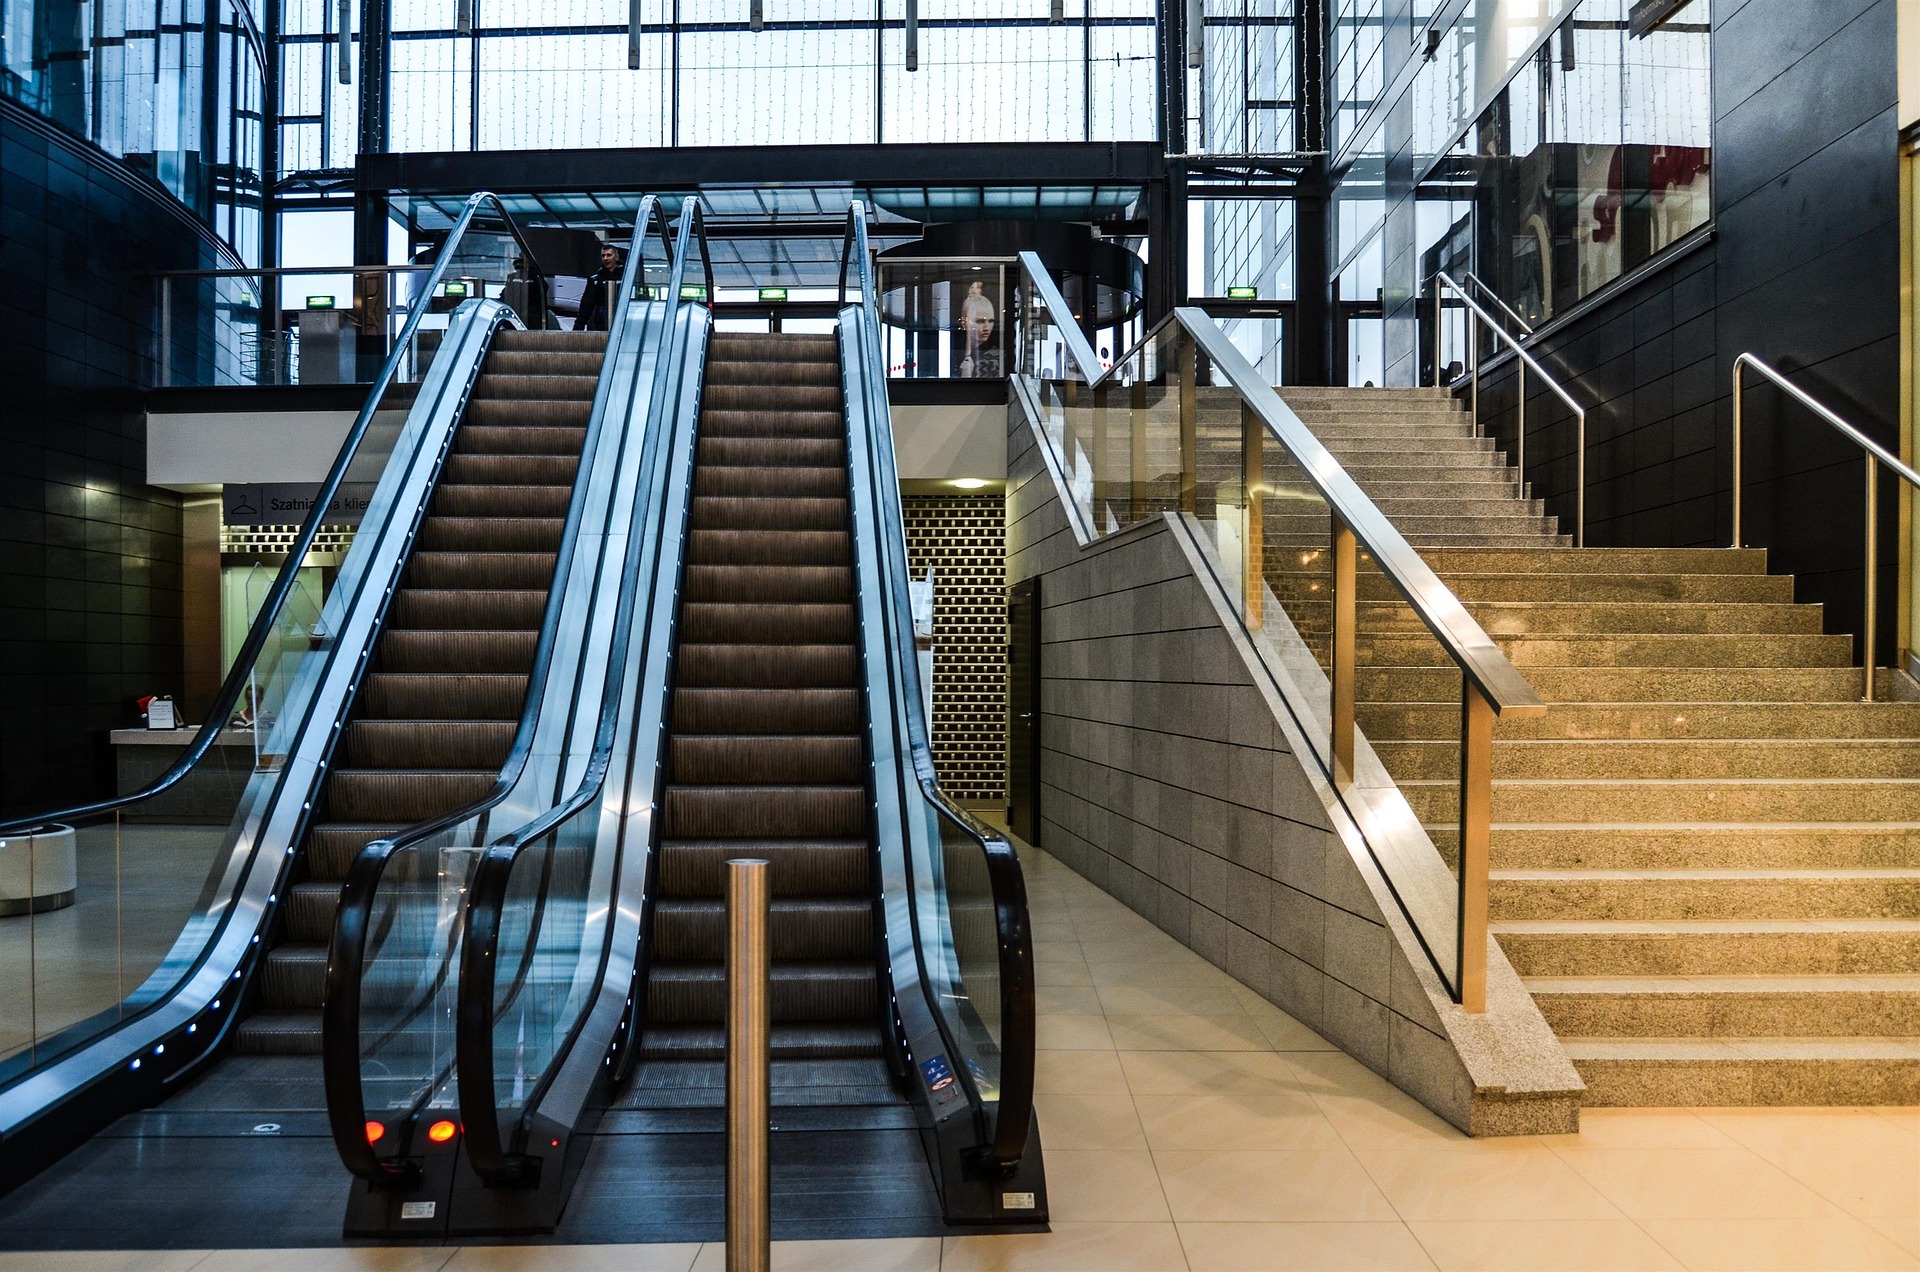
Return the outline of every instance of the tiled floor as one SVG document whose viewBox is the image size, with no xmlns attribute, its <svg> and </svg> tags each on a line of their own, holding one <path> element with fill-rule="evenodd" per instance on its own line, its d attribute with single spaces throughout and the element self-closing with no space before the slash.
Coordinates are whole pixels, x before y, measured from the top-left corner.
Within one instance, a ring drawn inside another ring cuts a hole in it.
<svg viewBox="0 0 1920 1272">
<path fill-rule="evenodd" d="M 1048 857 L 1029 855 L 1040 972 L 1041 1046 L 1038 1083 L 1054 1221 L 1049 1235 L 776 1244 L 775 1267 L 790 1272 L 964 1272 L 1027 1269 L 1120 1272 L 1346 1269 L 1920 1269 L 1920 1109 L 1589 1110 L 1580 1136 L 1473 1142 Z M 706 1272 L 724 1267 L 719 1246 L 662 1246 L 0 1255 L 0 1271 L 223 1272 L 246 1269 L 490 1272 Z"/>
</svg>

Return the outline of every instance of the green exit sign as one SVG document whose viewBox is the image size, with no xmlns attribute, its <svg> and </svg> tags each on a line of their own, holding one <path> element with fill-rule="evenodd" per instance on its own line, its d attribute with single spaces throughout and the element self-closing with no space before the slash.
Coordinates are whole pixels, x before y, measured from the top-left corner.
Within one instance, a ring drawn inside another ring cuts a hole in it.
<svg viewBox="0 0 1920 1272">
<path fill-rule="evenodd" d="M 705 300 L 707 293 L 705 286 L 693 285 L 683 285 L 680 290 L 680 300 Z"/>
<path fill-rule="evenodd" d="M 760 287 L 758 291 L 759 300 L 763 302 L 786 302 L 788 298 L 788 289 L 784 287 Z"/>
<path fill-rule="evenodd" d="M 1258 288 L 1253 286 L 1230 286 L 1227 293 L 1229 299 L 1240 300 L 1253 300 L 1258 299 Z"/>
<path fill-rule="evenodd" d="M 310 310 L 333 310 L 336 306 L 336 297 L 332 295 L 311 295 L 305 298 L 306 308 Z"/>
<path fill-rule="evenodd" d="M 463 298 L 467 296 L 468 292 L 467 284 L 463 282 L 456 282 L 444 284 L 443 295 L 450 298 Z"/>
</svg>

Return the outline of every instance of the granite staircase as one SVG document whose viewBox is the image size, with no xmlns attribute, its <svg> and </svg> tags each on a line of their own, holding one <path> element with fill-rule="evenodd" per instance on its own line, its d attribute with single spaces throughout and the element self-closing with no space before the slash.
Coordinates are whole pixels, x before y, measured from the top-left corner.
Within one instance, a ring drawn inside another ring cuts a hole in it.
<svg viewBox="0 0 1920 1272">
<path fill-rule="evenodd" d="M 1849 635 L 1825 635 L 1820 607 L 1794 603 L 1792 577 L 1769 574 L 1763 550 L 1573 548 L 1467 416 L 1436 390 L 1287 389 L 1282 395 L 1439 574 L 1551 706 L 1544 719 L 1500 721 L 1495 732 L 1492 906 L 1495 934 L 1587 1083 L 1593 1106 L 1920 1103 L 1920 702 L 1861 702 Z M 1454 849 L 1459 676 L 1377 573 L 1362 569 L 1359 723 L 1444 854 Z M 1222 461 L 1234 431 L 1202 408 L 1202 467 Z"/>
</svg>

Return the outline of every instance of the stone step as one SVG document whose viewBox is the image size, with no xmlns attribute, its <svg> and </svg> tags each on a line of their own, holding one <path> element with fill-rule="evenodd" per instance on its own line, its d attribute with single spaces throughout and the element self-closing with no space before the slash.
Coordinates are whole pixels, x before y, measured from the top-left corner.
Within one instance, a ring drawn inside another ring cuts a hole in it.
<svg viewBox="0 0 1920 1272">
<path fill-rule="evenodd" d="M 1632 871 L 1624 870 L 1496 870 L 1491 873 L 1491 913 L 1499 920 L 1580 918 L 1590 920 L 1696 919 L 1793 919 L 1900 918 L 1920 915 L 1920 870 L 1883 868 L 1879 869 L 1742 870 L 1736 869 Z"/>
<path fill-rule="evenodd" d="M 1530 978 L 1526 984 L 1549 1024 L 1562 1036 L 1630 1038 L 1845 1037 L 1851 1036 L 1920 1037 L 1920 975 L 1820 975 L 1816 976 L 1638 977 L 1594 977 Z"/>
<path fill-rule="evenodd" d="M 1878 702 L 1825 702 L 1791 703 L 1714 701 L 1675 703 L 1555 703 L 1544 716 L 1526 719 L 1506 718 L 1496 721 L 1495 736 L 1498 742 L 1538 739 L 1809 739 L 1920 738 L 1920 703 Z M 1359 708 L 1360 727 L 1373 742 L 1457 738 L 1460 708 L 1456 701 L 1430 702 L 1370 702 Z"/>
<path fill-rule="evenodd" d="M 1920 739 L 1898 738 L 1825 740 L 1741 739 L 1502 739 L 1493 748 L 1494 780 L 1665 781 L 1704 779 L 1920 779 Z M 1458 743 L 1453 737 L 1420 741 L 1373 741 L 1374 750 L 1396 780 L 1441 779 L 1458 773 Z"/>
<path fill-rule="evenodd" d="M 1920 1103 L 1920 1039 L 1863 1037 L 1826 1039 L 1778 1038 L 1632 1039 L 1562 1037 L 1563 1048 L 1588 1086 L 1582 1101 L 1588 1107 L 1701 1106 L 1907 1105 Z"/>
<path fill-rule="evenodd" d="M 1459 480 L 1405 480 L 1365 477 L 1355 477 L 1356 482 L 1369 497 L 1377 502 L 1388 500 L 1412 500 L 1417 501 L 1508 498 L 1517 500 L 1522 496 L 1518 484 L 1512 477 L 1510 471 L 1504 473 L 1494 469 L 1478 470 L 1478 477 Z"/>
<path fill-rule="evenodd" d="M 1427 551 L 1464 547 L 1487 547 L 1511 549 L 1523 549 L 1535 546 L 1546 547 L 1570 546 L 1573 542 L 1571 534 L 1445 533 L 1410 533 L 1402 535 L 1411 546 L 1420 550 L 1423 556 Z"/>
<path fill-rule="evenodd" d="M 1519 554 L 1509 551 L 1463 548 L 1435 554 L 1428 559 L 1428 565 L 1444 578 L 1453 573 L 1520 572 L 1556 574 L 1585 574 L 1714 573 L 1765 574 L 1767 570 L 1765 549 L 1673 548 L 1616 548 L 1594 547 L 1557 549 L 1546 555 Z"/>
<path fill-rule="evenodd" d="M 1440 575 L 1447 587 L 1463 602 L 1552 602 L 1792 603 L 1794 581 L 1788 576 L 1725 574 L 1564 574 L 1521 572 L 1474 574 L 1457 572 Z M 1399 595 L 1378 571 L 1366 571 L 1358 577 L 1360 599 L 1387 599 Z"/>
<path fill-rule="evenodd" d="M 1883 974 L 1920 974 L 1920 919 L 1787 920 L 1731 920 L 1600 921 L 1588 920 L 1499 920 L 1490 925 L 1506 955 L 1523 978 L 1581 976 L 1681 976 Z"/>
<path fill-rule="evenodd" d="M 1632 601 L 1502 601 L 1472 600 L 1465 603 L 1475 619 L 1492 637 L 1544 634 L 1645 634 L 1668 633 L 1727 634 L 1819 634 L 1823 632 L 1822 607 L 1789 602 L 1731 603 Z M 1361 634 L 1392 627 L 1425 629 L 1407 604 L 1360 604 L 1355 607 Z"/>
<path fill-rule="evenodd" d="M 1511 514 L 1464 515 L 1428 514 L 1407 514 L 1393 517 L 1393 524 L 1411 543 L 1421 536 L 1490 534 L 1506 536 L 1537 535 L 1543 539 L 1558 532 L 1557 524 L 1539 515 L 1525 515 L 1516 504 Z M 1320 536 L 1327 515 L 1323 512 L 1298 514 L 1270 510 L 1265 518 L 1269 532 L 1283 537 L 1300 536 Z"/>
<path fill-rule="evenodd" d="M 1494 639 L 1508 659 L 1523 672 L 1536 667 L 1579 668 L 1620 667 L 1656 668 L 1752 667 L 1840 667 L 1851 659 L 1853 638 L 1845 635 L 1793 634 L 1700 634 L 1696 633 L 1552 634 L 1537 636 L 1507 636 L 1494 633 Z M 1360 667 L 1399 665 L 1433 665 L 1438 645 L 1427 633 L 1369 632 L 1361 629 Z"/>
<path fill-rule="evenodd" d="M 1344 470 L 1366 491 L 1381 482 L 1430 483 L 1497 483 L 1510 486 L 1518 481 L 1518 471 L 1494 455 L 1435 456 L 1424 460 L 1417 457 L 1406 462 L 1384 454 L 1361 457 L 1347 457 L 1339 460 Z"/>
<path fill-rule="evenodd" d="M 1491 463 L 1496 457 L 1503 466 L 1506 459 L 1497 453 L 1494 439 L 1463 434 L 1458 436 L 1428 435 L 1402 438 L 1370 433 L 1351 437 L 1331 437 L 1322 439 L 1327 450 L 1344 462 L 1346 456 L 1373 456 L 1376 464 L 1388 459 L 1409 465 L 1429 461 L 1432 457 L 1445 455 L 1455 464 L 1465 462 L 1459 457 L 1475 454 L 1486 455 Z"/>
<path fill-rule="evenodd" d="M 1747 703 L 1858 703 L 1863 678 L 1858 668 L 1849 666 L 1805 667 L 1708 667 L 1677 665 L 1648 667 L 1535 666 L 1525 672 L 1529 684 L 1548 703 L 1622 704 L 1726 702 Z M 1361 703 L 1453 701 L 1460 692 L 1459 671 L 1451 665 L 1363 666 L 1356 670 L 1356 691 Z M 1876 696 L 1884 696 L 1891 677 L 1883 670 Z"/>
<path fill-rule="evenodd" d="M 1497 823 L 1492 827 L 1490 856 L 1493 868 L 1507 870 L 1811 869 L 1920 868 L 1920 822 L 1778 822 L 1742 823 L 1540 823 L 1528 825 Z M 1437 844 L 1451 844 L 1458 836 L 1453 825 L 1426 827 Z"/>
<path fill-rule="evenodd" d="M 1638 817 L 1657 816 L 1662 823 L 1920 821 L 1920 781 L 1897 779 L 1727 779 L 1713 780 L 1625 780 L 1494 781 L 1491 819 L 1501 824 L 1628 824 Z M 1422 823 L 1451 824 L 1457 820 L 1458 788 L 1457 779 L 1401 781 L 1400 788 Z"/>
<path fill-rule="evenodd" d="M 1431 498 L 1419 495 L 1388 495 L 1367 491 L 1369 497 L 1398 529 L 1413 517 L 1515 517 L 1542 518 L 1545 514 L 1545 502 L 1538 499 L 1523 499 L 1513 494 L 1497 494 L 1486 497 L 1451 498 Z"/>
</svg>

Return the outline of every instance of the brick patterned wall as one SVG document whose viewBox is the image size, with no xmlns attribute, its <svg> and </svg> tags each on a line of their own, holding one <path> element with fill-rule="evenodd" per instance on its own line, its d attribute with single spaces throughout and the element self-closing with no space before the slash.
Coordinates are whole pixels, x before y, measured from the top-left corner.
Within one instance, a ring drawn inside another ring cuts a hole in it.
<svg viewBox="0 0 1920 1272">
<path fill-rule="evenodd" d="M 935 667 L 932 728 L 934 757 L 943 789 L 954 799 L 967 804 L 999 806 L 1007 800 L 1005 504 L 1001 496 L 941 496 L 903 496 L 904 520 L 910 566 L 917 578 L 929 567 L 935 571 Z"/>
</svg>

